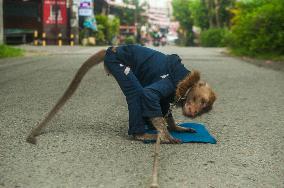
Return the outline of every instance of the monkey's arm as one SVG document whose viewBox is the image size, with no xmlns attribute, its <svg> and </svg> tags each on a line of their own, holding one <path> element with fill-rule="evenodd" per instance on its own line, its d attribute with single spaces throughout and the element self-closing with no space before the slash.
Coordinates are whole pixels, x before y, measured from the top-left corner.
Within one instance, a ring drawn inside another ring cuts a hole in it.
<svg viewBox="0 0 284 188">
<path fill-rule="evenodd" d="M 170 143 L 174 144 L 181 143 L 181 141 L 172 137 L 169 133 L 167 128 L 167 124 L 164 118 L 162 117 L 153 117 L 155 118 L 150 118 L 151 121 L 153 125 L 160 134 L 160 138 L 162 143 Z"/>
<path fill-rule="evenodd" d="M 168 98 L 171 95 L 175 88 L 174 87 L 169 79 L 162 79 L 148 86 L 143 89 L 142 105 L 143 111 L 143 117 L 149 118 L 154 127 L 160 132 L 161 136 L 161 142 L 164 143 L 180 143 L 180 142 L 172 137 L 169 133 L 167 128 L 167 124 L 164 118 L 163 119 L 163 115 L 162 111 L 165 112 L 165 106 L 162 104 L 167 104 L 164 101 L 161 105 L 161 100 Z"/>
</svg>

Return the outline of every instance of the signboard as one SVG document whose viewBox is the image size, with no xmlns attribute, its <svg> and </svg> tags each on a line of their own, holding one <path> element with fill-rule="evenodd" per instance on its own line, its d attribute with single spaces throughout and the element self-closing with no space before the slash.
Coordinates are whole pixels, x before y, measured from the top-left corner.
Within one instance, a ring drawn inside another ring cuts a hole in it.
<svg viewBox="0 0 284 188">
<path fill-rule="evenodd" d="M 93 1 L 91 0 L 80 0 L 79 11 L 79 16 L 93 16 Z"/>
<path fill-rule="evenodd" d="M 66 4 L 66 0 L 44 0 L 43 13 L 43 20 L 44 24 L 56 24 L 63 25 L 67 23 L 67 17 Z"/>
</svg>

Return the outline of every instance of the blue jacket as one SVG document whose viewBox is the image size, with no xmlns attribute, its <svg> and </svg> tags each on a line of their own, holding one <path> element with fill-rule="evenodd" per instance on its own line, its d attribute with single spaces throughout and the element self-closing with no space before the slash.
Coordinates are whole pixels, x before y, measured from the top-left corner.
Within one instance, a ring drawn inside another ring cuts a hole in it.
<svg viewBox="0 0 284 188">
<path fill-rule="evenodd" d="M 139 124 L 141 128 L 145 122 L 140 122 L 141 120 L 140 115 L 144 118 L 161 117 L 165 115 L 169 108 L 170 104 L 174 99 L 176 87 L 179 81 L 186 77 L 190 73 L 181 62 L 181 60 L 178 55 L 166 55 L 155 50 L 137 45 L 124 45 L 116 48 L 116 53 L 112 52 L 110 47 L 107 51 L 105 59 L 105 65 L 109 68 L 111 73 L 113 73 L 125 95 L 128 104 L 130 129 Z M 132 97 L 134 93 L 124 88 L 125 87 L 129 87 L 124 83 L 125 79 L 136 79 L 139 81 L 131 83 L 137 83 L 135 88 L 141 88 L 141 92 L 137 93 L 137 97 Z M 129 76 L 124 79 L 125 75 L 123 73 L 124 67 L 121 67 L 122 66 L 129 67 L 132 72 L 126 76 Z M 112 67 L 119 62 L 120 66 Z M 123 69 L 117 74 L 120 67 Z M 136 132 L 130 130 L 129 134 Z M 130 104 L 136 103 L 134 106 Z M 140 105 L 138 103 L 137 101 L 139 101 Z M 139 100 L 137 100 L 138 96 Z"/>
</svg>

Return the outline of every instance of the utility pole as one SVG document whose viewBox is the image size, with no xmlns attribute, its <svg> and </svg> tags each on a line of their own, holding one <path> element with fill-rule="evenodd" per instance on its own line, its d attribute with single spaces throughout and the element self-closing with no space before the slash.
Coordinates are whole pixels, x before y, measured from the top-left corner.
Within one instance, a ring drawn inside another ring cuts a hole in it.
<svg viewBox="0 0 284 188">
<path fill-rule="evenodd" d="M 80 2 L 79 0 L 71 0 L 69 1 L 70 5 L 70 19 L 69 17 L 70 21 L 70 33 L 74 35 L 74 42 L 75 44 L 79 44 L 79 22 L 78 9 Z"/>
<path fill-rule="evenodd" d="M 3 0 L 0 0 L 0 44 L 3 44 L 4 43 L 3 38 L 4 33 L 2 32 L 4 31 L 3 26 L 4 28 L 3 23 Z"/>
</svg>

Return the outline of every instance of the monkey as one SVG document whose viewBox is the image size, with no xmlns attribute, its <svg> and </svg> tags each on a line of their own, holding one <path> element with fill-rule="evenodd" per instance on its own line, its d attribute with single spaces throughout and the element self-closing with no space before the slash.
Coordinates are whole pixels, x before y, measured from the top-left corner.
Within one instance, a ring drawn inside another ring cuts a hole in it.
<svg viewBox="0 0 284 188">
<path fill-rule="evenodd" d="M 160 134 L 161 143 L 166 143 L 177 144 L 182 142 L 172 137 L 169 132 L 170 130 L 183 132 L 196 133 L 194 129 L 182 127 L 176 124 L 171 112 L 170 111 L 170 103 L 174 101 L 181 107 L 183 115 L 190 118 L 194 118 L 211 110 L 217 96 L 207 82 L 200 80 L 200 72 L 195 70 L 189 71 L 181 62 L 181 58 L 175 54 L 167 55 L 155 50 L 137 45 L 122 45 L 117 47 L 111 47 L 101 50 L 90 57 L 83 63 L 77 72 L 63 95 L 40 123 L 36 125 L 28 136 L 26 141 L 32 144 L 36 144 L 36 137 L 40 135 L 48 123 L 71 97 L 77 89 L 85 74 L 93 67 L 103 62 L 106 72 L 114 77 L 126 97 L 129 115 L 129 127 L 128 134 L 133 136 L 135 140 L 143 141 L 148 139 L 155 140 L 157 136 L 146 133 L 145 124 L 151 124 Z"/>
</svg>

